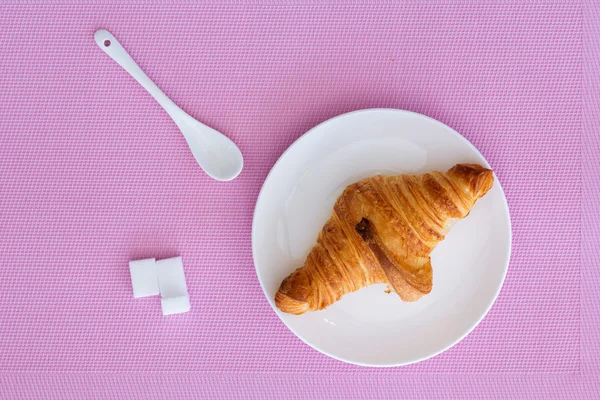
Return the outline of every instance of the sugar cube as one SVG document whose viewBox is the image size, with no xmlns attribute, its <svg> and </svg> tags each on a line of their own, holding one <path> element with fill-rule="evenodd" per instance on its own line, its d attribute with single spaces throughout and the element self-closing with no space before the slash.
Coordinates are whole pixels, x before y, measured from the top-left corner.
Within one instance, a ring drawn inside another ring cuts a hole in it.
<svg viewBox="0 0 600 400">
<path fill-rule="evenodd" d="M 169 315 L 188 312 L 190 309 L 190 305 L 189 296 L 185 295 L 186 296 L 170 297 L 164 297 L 161 299 L 161 303 L 163 315 Z"/>
<path fill-rule="evenodd" d="M 166 298 L 187 296 L 187 287 L 183 267 L 182 259 L 180 256 L 172 258 L 160 260 L 156 262 L 158 281 L 161 297 Z"/>
<path fill-rule="evenodd" d="M 149 259 L 138 260 L 129 262 L 129 266 L 133 290 L 134 298 L 138 298 L 159 295 L 159 286 L 158 282 L 156 262 L 154 258 L 147 258 Z"/>
</svg>

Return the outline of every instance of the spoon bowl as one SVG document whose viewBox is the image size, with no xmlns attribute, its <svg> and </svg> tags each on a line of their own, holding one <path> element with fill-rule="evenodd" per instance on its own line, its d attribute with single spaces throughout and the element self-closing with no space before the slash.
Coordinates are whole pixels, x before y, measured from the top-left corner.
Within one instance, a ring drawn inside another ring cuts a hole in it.
<svg viewBox="0 0 600 400">
<path fill-rule="evenodd" d="M 206 173 L 213 178 L 220 181 L 228 181 L 237 177 L 240 173 L 243 167 L 243 158 L 241 153 L 237 146 L 228 138 L 216 130 L 203 124 L 186 114 L 175 121 L 187 142 L 197 162 Z"/>
</svg>

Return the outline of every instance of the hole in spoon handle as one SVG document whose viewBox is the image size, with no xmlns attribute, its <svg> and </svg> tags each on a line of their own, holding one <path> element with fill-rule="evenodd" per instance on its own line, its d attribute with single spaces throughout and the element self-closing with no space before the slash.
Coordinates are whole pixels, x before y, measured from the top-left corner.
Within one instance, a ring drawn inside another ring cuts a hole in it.
<svg viewBox="0 0 600 400">
<path fill-rule="evenodd" d="M 115 37 L 107 30 L 102 29 L 95 32 L 94 37 L 97 44 L 101 49 L 112 57 L 117 56 L 120 51 L 121 47 Z"/>
</svg>

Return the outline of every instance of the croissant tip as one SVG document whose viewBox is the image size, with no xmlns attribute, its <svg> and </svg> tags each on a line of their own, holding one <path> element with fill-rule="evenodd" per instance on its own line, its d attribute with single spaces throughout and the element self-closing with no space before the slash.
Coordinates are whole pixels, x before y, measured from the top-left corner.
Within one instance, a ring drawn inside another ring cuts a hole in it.
<svg viewBox="0 0 600 400">
<path fill-rule="evenodd" d="M 448 171 L 453 172 L 466 181 L 470 188 L 471 192 L 478 198 L 486 194 L 493 186 L 494 180 L 493 170 L 489 169 L 477 164 L 457 164 Z"/>
<path fill-rule="evenodd" d="M 299 315 L 305 313 L 309 308 L 308 303 L 294 299 L 279 290 L 276 294 L 275 299 L 275 305 L 283 312 L 291 314 Z"/>
</svg>

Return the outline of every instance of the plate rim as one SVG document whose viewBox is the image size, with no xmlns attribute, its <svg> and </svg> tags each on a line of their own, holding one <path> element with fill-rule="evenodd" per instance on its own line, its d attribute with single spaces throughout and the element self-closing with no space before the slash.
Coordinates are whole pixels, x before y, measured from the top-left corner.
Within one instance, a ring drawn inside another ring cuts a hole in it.
<svg viewBox="0 0 600 400">
<path fill-rule="evenodd" d="M 258 266 L 256 259 L 255 243 L 256 213 L 264 194 L 265 186 L 274 171 L 288 153 L 304 139 L 322 126 L 333 121 L 356 114 L 372 112 L 391 112 L 412 115 L 429 120 L 446 128 L 455 136 L 464 142 L 484 160 L 486 167 L 492 169 L 488 161 L 474 145 L 465 137 L 448 125 L 436 119 L 423 114 L 408 110 L 389 108 L 366 108 L 340 114 L 321 122 L 304 133 L 290 144 L 273 165 L 263 182 L 254 207 L 251 232 L 251 247 L 256 276 L 265 297 L 278 318 L 297 338 L 310 347 L 320 353 L 339 361 L 364 367 L 383 368 L 397 367 L 414 364 L 434 357 L 450 349 L 460 342 L 474 330 L 488 314 L 496 302 L 505 282 L 512 253 L 512 220 L 505 192 L 495 172 L 496 182 L 501 192 L 503 203 L 508 219 L 508 247 L 501 280 L 490 302 L 482 314 L 465 333 L 447 346 L 429 355 L 406 362 L 373 364 L 347 359 L 330 353 L 323 349 L 314 346 L 287 324 L 285 320 L 280 316 L 273 299 L 271 299 L 259 275 Z"/>
</svg>

